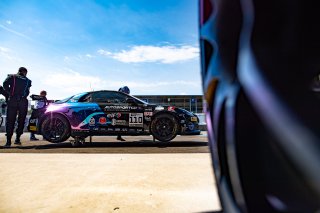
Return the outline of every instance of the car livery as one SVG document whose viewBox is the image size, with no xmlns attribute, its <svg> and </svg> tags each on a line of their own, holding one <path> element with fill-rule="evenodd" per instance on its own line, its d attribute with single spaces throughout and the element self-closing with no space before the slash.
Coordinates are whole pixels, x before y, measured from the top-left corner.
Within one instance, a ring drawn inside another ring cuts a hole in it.
<svg viewBox="0 0 320 213">
<path fill-rule="evenodd" d="M 163 142 L 167 142 L 175 138 L 177 134 L 200 134 L 199 125 L 199 118 L 194 114 L 186 110 L 172 106 L 164 106 L 149 104 L 133 96 L 117 91 L 102 90 L 102 91 L 85 92 L 50 104 L 42 109 L 38 109 L 34 116 L 29 119 L 28 130 L 37 134 L 42 134 L 45 139 L 50 142 L 57 143 L 67 140 L 70 136 L 80 141 L 84 141 L 85 137 L 96 135 L 153 135 L 155 139 Z"/>
</svg>

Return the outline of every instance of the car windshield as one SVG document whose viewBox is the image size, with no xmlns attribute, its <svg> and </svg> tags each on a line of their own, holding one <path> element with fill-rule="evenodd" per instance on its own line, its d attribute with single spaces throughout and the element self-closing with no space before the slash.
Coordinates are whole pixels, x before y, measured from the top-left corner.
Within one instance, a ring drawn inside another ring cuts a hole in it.
<svg viewBox="0 0 320 213">
<path fill-rule="evenodd" d="M 139 102 L 143 104 L 148 104 L 148 103 L 136 97 L 129 95 L 129 96 L 133 98 Z"/>
<path fill-rule="evenodd" d="M 62 100 L 60 100 L 54 103 L 59 103 L 74 102 L 78 102 L 78 100 L 82 97 L 88 93 L 86 91 L 85 93 L 81 93 L 73 96 L 71 96 Z"/>
<path fill-rule="evenodd" d="M 70 97 L 54 102 L 59 104 L 60 103 L 65 103 L 66 102 L 74 96 L 70 96 Z"/>
<path fill-rule="evenodd" d="M 195 115 L 191 112 L 182 108 L 177 108 L 176 111 L 180 111 L 179 110 L 183 112 L 184 113 L 185 113 L 190 116 L 194 116 Z"/>
</svg>

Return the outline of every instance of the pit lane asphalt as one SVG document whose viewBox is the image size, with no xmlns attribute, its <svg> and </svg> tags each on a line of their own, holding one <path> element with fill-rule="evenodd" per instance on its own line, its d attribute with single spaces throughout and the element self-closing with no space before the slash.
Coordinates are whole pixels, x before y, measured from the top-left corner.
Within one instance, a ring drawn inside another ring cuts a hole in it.
<svg viewBox="0 0 320 213">
<path fill-rule="evenodd" d="M 109 154 L 107 153 L 140 154 L 175 153 L 209 153 L 207 134 L 207 132 L 203 132 L 199 135 L 184 135 L 182 136 L 178 135 L 175 139 L 168 143 L 164 143 L 157 141 L 153 142 L 152 136 L 122 136 L 127 141 L 120 141 L 116 140 L 116 136 L 92 136 L 92 143 L 89 143 L 89 136 L 86 140 L 85 146 L 77 147 L 72 147 L 71 143 L 68 140 L 62 143 L 51 143 L 43 140 L 35 141 L 29 141 L 29 133 L 24 133 L 21 138 L 22 146 L 17 146 L 13 144 L 15 137 L 13 137 L 11 148 L 4 148 L 5 140 L 5 133 L 0 133 L 0 153 L 104 153 Z M 42 139 L 42 136 L 37 135 L 37 138 Z"/>
</svg>

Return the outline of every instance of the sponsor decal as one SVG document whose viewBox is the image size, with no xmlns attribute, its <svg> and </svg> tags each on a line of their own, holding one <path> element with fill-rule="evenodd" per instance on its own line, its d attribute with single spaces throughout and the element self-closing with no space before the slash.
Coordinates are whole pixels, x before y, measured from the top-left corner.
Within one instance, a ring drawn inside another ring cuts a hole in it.
<svg viewBox="0 0 320 213">
<path fill-rule="evenodd" d="M 129 126 L 132 127 L 143 127 L 143 113 L 129 113 Z"/>
<path fill-rule="evenodd" d="M 129 130 L 126 128 L 122 128 L 121 131 L 126 132 Z"/>
<path fill-rule="evenodd" d="M 128 124 L 127 123 L 125 120 L 116 120 L 116 125 L 120 125 L 124 126 Z"/>
<path fill-rule="evenodd" d="M 29 129 L 30 127 L 30 131 L 36 131 L 37 129 L 37 127 L 35 126 L 30 126 Z"/>
<path fill-rule="evenodd" d="M 128 132 L 132 132 L 135 133 L 136 131 L 136 129 L 129 129 Z"/>
<path fill-rule="evenodd" d="M 96 125 L 95 124 L 95 120 L 92 116 L 89 121 L 89 125 L 92 126 Z"/>
<path fill-rule="evenodd" d="M 82 127 L 86 125 L 89 124 L 91 118 L 97 115 L 101 115 L 105 114 L 102 112 L 95 112 L 97 113 L 93 113 L 88 116 L 77 126 L 72 126 L 72 129 L 79 129 L 84 128 Z"/>
<path fill-rule="evenodd" d="M 153 111 L 152 108 L 145 108 L 145 111 Z"/>
<path fill-rule="evenodd" d="M 79 132 L 84 133 L 89 132 L 89 129 L 72 129 L 73 132 Z"/>
<path fill-rule="evenodd" d="M 197 117 L 191 117 L 191 121 L 197 121 Z"/>
<path fill-rule="evenodd" d="M 168 109 L 168 111 L 174 111 L 175 109 L 175 107 L 173 106 L 169 106 Z"/>
<path fill-rule="evenodd" d="M 115 131 L 120 131 L 120 128 L 115 128 Z"/>
<path fill-rule="evenodd" d="M 152 116 L 153 114 L 153 112 L 144 112 L 144 116 Z"/>
<path fill-rule="evenodd" d="M 145 121 L 151 121 L 151 117 L 145 117 L 145 119 L 144 117 Z"/>
<path fill-rule="evenodd" d="M 127 125 L 125 120 L 120 120 L 112 119 L 112 121 L 111 125 L 115 126 L 116 125 L 120 125 L 124 126 Z"/>
<path fill-rule="evenodd" d="M 100 129 L 98 128 L 93 128 L 93 130 L 98 131 Z"/>
<path fill-rule="evenodd" d="M 99 119 L 99 123 L 102 124 L 106 124 L 107 123 L 107 119 L 104 117 L 100 117 Z"/>
<path fill-rule="evenodd" d="M 114 129 L 113 128 L 109 128 L 106 130 L 110 131 L 114 131 Z"/>
<path fill-rule="evenodd" d="M 107 106 L 103 109 L 105 109 L 105 111 L 125 111 L 136 110 L 139 108 L 136 106 Z"/>
<path fill-rule="evenodd" d="M 164 110 L 164 107 L 162 106 L 158 106 L 154 109 L 158 111 Z"/>
<path fill-rule="evenodd" d="M 32 124 L 36 124 L 38 120 L 39 119 L 30 119 L 29 123 L 30 122 Z"/>
<path fill-rule="evenodd" d="M 140 132 L 144 131 L 142 130 L 144 129 L 138 129 L 135 131 Z"/>
<path fill-rule="evenodd" d="M 188 123 L 188 127 L 190 130 L 194 130 L 194 124 L 192 123 Z"/>
<path fill-rule="evenodd" d="M 107 114 L 107 117 L 111 119 L 112 118 L 120 118 L 121 117 L 121 113 L 109 113 L 111 114 Z"/>
</svg>

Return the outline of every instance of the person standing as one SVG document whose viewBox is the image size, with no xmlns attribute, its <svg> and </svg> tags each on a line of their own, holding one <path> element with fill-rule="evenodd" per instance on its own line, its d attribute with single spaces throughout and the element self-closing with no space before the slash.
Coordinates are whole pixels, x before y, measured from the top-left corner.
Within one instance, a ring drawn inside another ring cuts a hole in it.
<svg viewBox="0 0 320 213">
<path fill-rule="evenodd" d="M 14 145 L 21 145 L 20 137 L 23 133 L 24 126 L 27 113 L 28 109 L 28 102 L 27 97 L 29 94 L 31 85 L 31 81 L 26 77 L 28 70 L 24 67 L 20 67 L 17 74 L 9 74 L 3 83 L 3 87 L 5 91 L 8 95 L 7 107 L 6 128 L 6 135 L 7 139 L 6 143 L 4 147 L 7 148 L 11 146 L 11 140 L 14 130 L 17 114 L 18 116 L 18 126 L 16 130 L 16 137 Z"/>
<path fill-rule="evenodd" d="M 38 112 L 38 110 L 42 108 L 47 105 L 47 97 L 46 99 L 47 92 L 44 90 L 43 89 L 40 93 L 40 95 L 42 98 L 42 99 L 35 101 L 35 104 L 33 109 L 32 112 L 30 119 L 36 116 Z M 40 139 L 36 138 L 34 133 L 32 131 L 30 134 L 30 141 L 36 141 Z"/>
<path fill-rule="evenodd" d="M 126 86 L 124 86 L 118 89 L 120 90 L 117 91 L 122 92 L 128 94 L 130 94 L 130 89 Z M 117 140 L 124 141 L 126 140 L 122 138 L 121 134 L 118 134 L 117 136 Z"/>
</svg>

